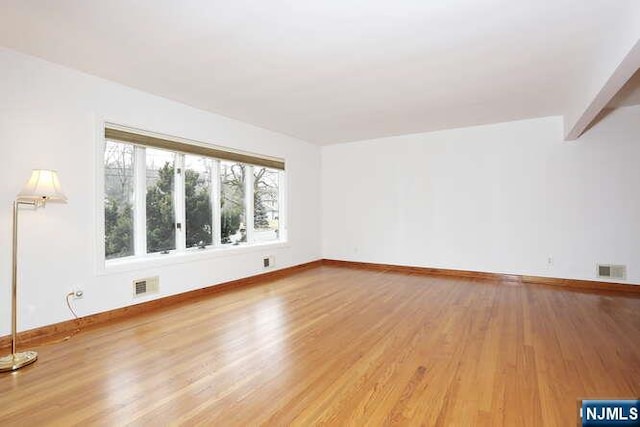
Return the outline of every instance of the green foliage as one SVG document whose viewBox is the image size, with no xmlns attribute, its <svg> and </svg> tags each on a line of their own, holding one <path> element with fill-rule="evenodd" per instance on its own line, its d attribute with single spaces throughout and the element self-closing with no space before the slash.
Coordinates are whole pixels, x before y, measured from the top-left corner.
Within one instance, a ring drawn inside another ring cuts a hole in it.
<svg viewBox="0 0 640 427">
<path fill-rule="evenodd" d="M 210 245 L 212 242 L 212 213 L 211 200 L 207 183 L 201 180 L 199 172 L 187 169 L 185 173 L 186 218 L 186 247 L 199 246 L 201 241 L 203 245 Z"/>
<path fill-rule="evenodd" d="M 154 186 L 147 189 L 146 200 L 147 232 L 147 250 L 149 253 L 166 251 L 175 249 L 175 223 L 173 193 L 174 171 L 174 166 L 168 162 L 158 170 L 158 178 Z"/>
<path fill-rule="evenodd" d="M 254 170 L 254 228 L 257 230 L 270 228 L 268 213 L 269 202 L 272 202 L 277 199 L 277 173 L 274 177 L 274 172 L 264 168 L 256 168 Z"/>
<path fill-rule="evenodd" d="M 224 244 L 232 243 L 231 237 L 240 231 L 241 237 L 239 241 L 246 242 L 246 231 L 243 233 L 242 227 L 245 215 L 245 209 L 244 205 L 245 195 L 245 180 L 246 166 L 239 164 L 233 164 L 221 173 L 221 242 Z"/>
<path fill-rule="evenodd" d="M 241 224 L 241 215 L 233 210 L 223 210 L 221 214 L 221 243 L 226 244 L 231 243 L 231 236 L 236 234 Z"/>
<path fill-rule="evenodd" d="M 147 248 L 148 252 L 161 252 L 175 249 L 174 165 L 167 161 L 157 172 L 157 180 L 147 189 L 146 200 L 146 210 Z M 186 243 L 187 247 L 213 244 L 212 211 L 209 183 L 196 171 L 187 168 L 185 172 Z M 223 244 L 234 243 L 239 233 L 239 242 L 246 242 L 245 215 L 245 165 L 235 164 L 224 170 L 221 176 L 221 240 Z M 119 184 L 118 189 L 108 192 L 105 202 L 105 251 L 107 259 L 134 255 L 133 207 L 130 202 L 119 200 L 118 196 L 127 192 L 121 190 Z M 273 189 L 262 181 L 263 170 L 256 177 L 254 188 L 254 228 L 259 229 L 269 228 L 269 220 L 265 200 L 272 196 Z"/>
<path fill-rule="evenodd" d="M 264 229 L 269 228 L 269 223 L 267 215 L 266 207 L 265 207 L 261 196 L 259 192 L 255 190 L 254 195 L 254 229 Z"/>
<path fill-rule="evenodd" d="M 133 211 L 130 203 L 120 204 L 114 199 L 107 199 L 105 202 L 105 254 L 107 259 L 129 256 L 133 255 L 134 249 L 133 238 Z"/>
</svg>

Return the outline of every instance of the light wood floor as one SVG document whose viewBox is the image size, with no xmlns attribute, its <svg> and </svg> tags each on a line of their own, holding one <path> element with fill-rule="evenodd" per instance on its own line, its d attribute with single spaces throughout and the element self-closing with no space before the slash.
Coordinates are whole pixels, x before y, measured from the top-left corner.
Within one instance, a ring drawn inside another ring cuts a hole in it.
<svg viewBox="0 0 640 427">
<path fill-rule="evenodd" d="M 579 398 L 636 398 L 640 396 L 640 297 L 576 292 L 551 287 L 480 282 L 323 266 L 259 285 L 238 289 L 79 333 L 67 342 L 41 346 L 39 362 L 18 372 L 0 375 L 0 425 L 217 425 L 385 425 L 390 424 L 472 426 L 576 425 Z"/>
</svg>

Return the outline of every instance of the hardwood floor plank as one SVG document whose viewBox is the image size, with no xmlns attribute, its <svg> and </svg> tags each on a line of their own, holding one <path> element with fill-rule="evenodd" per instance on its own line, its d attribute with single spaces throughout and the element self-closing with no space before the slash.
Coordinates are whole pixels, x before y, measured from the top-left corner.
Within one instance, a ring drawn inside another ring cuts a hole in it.
<svg viewBox="0 0 640 427">
<path fill-rule="evenodd" d="M 17 372 L 0 375 L 0 425 L 279 425 L 495 425 L 575 425 L 580 398 L 637 398 L 640 394 L 640 302 L 638 295 L 586 292 L 521 283 L 427 276 L 418 273 L 325 266 L 301 270 L 288 277 L 274 277 L 260 284 L 206 295 L 134 317 L 88 328 L 66 341 L 41 346 L 39 362 Z"/>
</svg>

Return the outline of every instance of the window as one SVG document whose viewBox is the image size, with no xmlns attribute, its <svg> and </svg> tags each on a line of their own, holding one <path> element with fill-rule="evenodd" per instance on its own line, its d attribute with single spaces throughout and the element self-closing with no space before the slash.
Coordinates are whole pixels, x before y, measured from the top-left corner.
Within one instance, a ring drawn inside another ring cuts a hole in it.
<svg viewBox="0 0 640 427">
<path fill-rule="evenodd" d="M 186 241 L 186 246 L 202 248 L 213 244 L 214 231 L 213 224 L 213 200 L 212 193 L 214 189 L 212 185 L 212 178 L 214 174 L 214 160 L 206 157 L 198 157 L 190 155 L 185 155 L 185 191 Z"/>
<path fill-rule="evenodd" d="M 215 247 L 245 246 L 282 240 L 280 212 L 284 171 L 284 162 L 195 145 L 107 128 L 105 132 L 104 169 L 104 239 L 106 260 L 194 251 Z"/>
<path fill-rule="evenodd" d="M 262 167 L 253 167 L 254 176 L 253 181 L 253 195 L 254 199 L 253 222 L 255 240 L 263 242 L 269 241 L 278 240 L 279 236 L 279 175 L 278 171 Z"/>
<path fill-rule="evenodd" d="M 221 217 L 221 242 L 224 244 L 230 244 L 237 245 L 241 243 L 246 243 L 247 239 L 246 202 L 246 184 L 245 182 L 247 167 L 239 163 L 221 162 L 220 167 L 221 199 L 220 203 Z"/>
<path fill-rule="evenodd" d="M 147 253 L 153 253 L 157 252 L 166 253 L 176 248 L 176 228 L 174 195 L 175 153 L 154 149 L 146 149 L 145 153 L 146 167 L 146 229 Z"/>
<path fill-rule="evenodd" d="M 105 258 L 109 259 L 130 256 L 134 255 L 134 219 L 133 214 L 134 192 L 134 176 L 135 162 L 133 146 L 106 141 L 104 159 L 105 190 L 104 212 L 105 222 Z"/>
</svg>

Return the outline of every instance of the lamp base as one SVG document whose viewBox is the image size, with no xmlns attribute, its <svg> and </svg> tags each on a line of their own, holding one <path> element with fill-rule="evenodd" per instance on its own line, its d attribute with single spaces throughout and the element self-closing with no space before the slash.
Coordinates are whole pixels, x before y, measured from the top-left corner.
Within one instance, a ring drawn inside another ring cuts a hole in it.
<svg viewBox="0 0 640 427">
<path fill-rule="evenodd" d="M 27 351 L 8 355 L 0 358 L 0 372 L 5 372 L 14 371 L 19 369 L 24 366 L 28 365 L 36 361 L 38 356 L 37 352 L 33 351 Z"/>
</svg>

